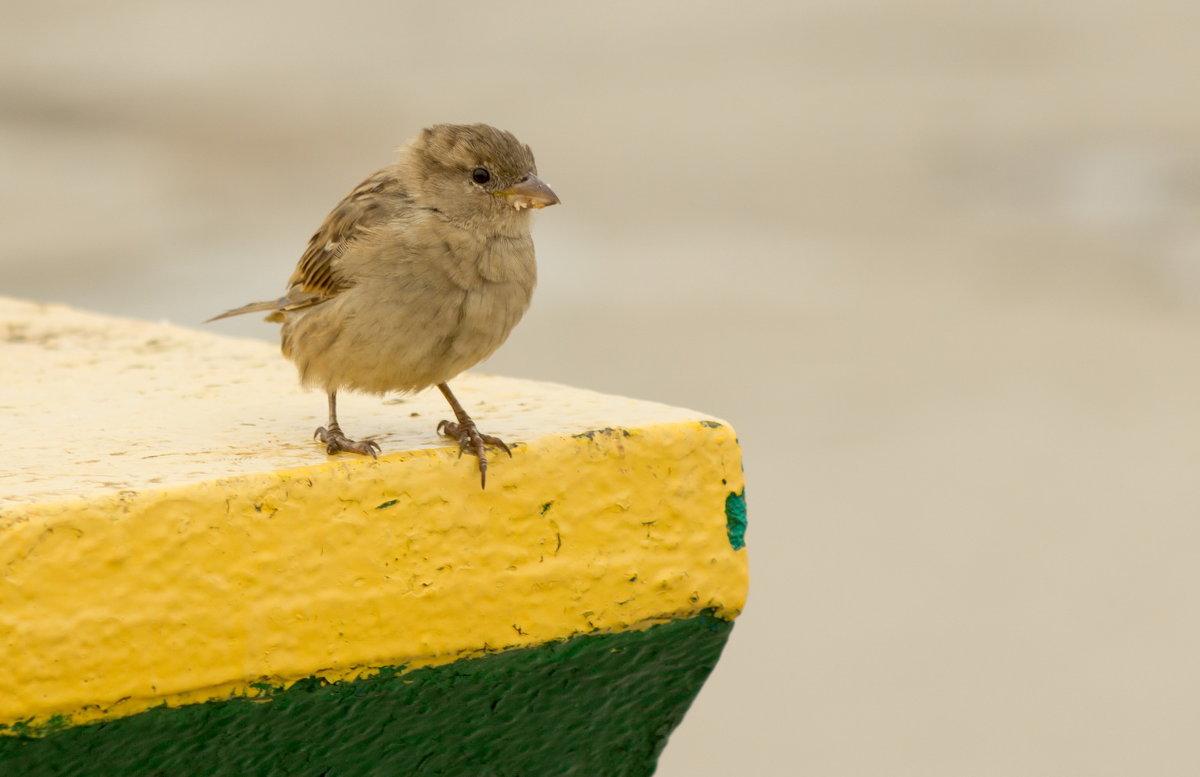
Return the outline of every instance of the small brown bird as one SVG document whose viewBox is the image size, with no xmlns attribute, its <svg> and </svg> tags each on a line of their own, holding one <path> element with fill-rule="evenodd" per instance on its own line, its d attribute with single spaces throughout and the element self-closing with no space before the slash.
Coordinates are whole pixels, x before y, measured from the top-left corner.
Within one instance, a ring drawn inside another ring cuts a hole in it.
<svg viewBox="0 0 1200 777">
<path fill-rule="evenodd" d="M 495 352 L 528 308 L 536 279 L 530 212 L 560 202 L 554 192 L 537 178 L 533 153 L 510 133 L 483 124 L 430 126 L 402 147 L 396 162 L 368 177 L 333 209 L 310 240 L 290 279 L 287 293 L 277 300 L 253 303 L 218 315 L 209 321 L 246 313 L 269 311 L 267 320 L 281 323 L 282 352 L 297 365 L 303 385 L 323 388 L 328 394 L 329 421 L 314 433 L 331 455 L 340 451 L 377 456 L 378 443 L 350 439 L 342 432 L 336 414 L 336 394 L 342 388 L 372 393 L 415 392 L 436 384 L 449 403 L 457 421 L 440 421 L 436 430 L 477 455 L 482 486 L 486 486 L 487 444 L 512 452 L 501 439 L 481 433 L 451 391 L 447 381 Z"/>
</svg>

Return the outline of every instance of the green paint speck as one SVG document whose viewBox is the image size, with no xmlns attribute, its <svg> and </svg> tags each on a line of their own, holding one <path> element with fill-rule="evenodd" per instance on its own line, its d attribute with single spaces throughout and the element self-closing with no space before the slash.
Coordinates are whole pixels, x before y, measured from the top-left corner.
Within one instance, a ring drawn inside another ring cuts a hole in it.
<svg viewBox="0 0 1200 777">
<path fill-rule="evenodd" d="M 384 509 L 392 506 L 398 503 L 398 499 L 393 499 L 384 502 L 378 505 L 375 509 Z"/>
<path fill-rule="evenodd" d="M 539 510 L 539 514 L 544 515 L 552 508 L 553 501 L 542 504 Z"/>
<path fill-rule="evenodd" d="M 709 420 L 705 420 L 700 422 L 701 425 L 708 428 L 720 428 L 724 425 L 718 422 Z"/>
<path fill-rule="evenodd" d="M 744 490 L 738 493 L 730 492 L 725 500 L 725 509 L 728 537 L 731 547 L 735 550 L 739 550 L 745 546 L 745 534 L 747 527 L 747 520 L 745 499 Z"/>
<path fill-rule="evenodd" d="M 596 435 L 601 435 L 610 436 L 620 434 L 626 437 L 631 437 L 631 433 L 628 429 L 607 427 L 600 429 L 592 430 L 572 435 L 573 439 L 585 439 L 594 440 Z"/>
</svg>

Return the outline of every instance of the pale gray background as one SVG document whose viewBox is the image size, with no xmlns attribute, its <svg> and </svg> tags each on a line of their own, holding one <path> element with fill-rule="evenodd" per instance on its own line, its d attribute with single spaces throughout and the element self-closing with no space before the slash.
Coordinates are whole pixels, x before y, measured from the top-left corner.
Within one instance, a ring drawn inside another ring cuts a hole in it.
<svg viewBox="0 0 1200 777">
<path fill-rule="evenodd" d="M 319 3 L 5 1 L 0 35 L 0 292 L 192 326 L 218 310 L 278 293 L 308 237 L 334 202 L 421 126 L 438 121 L 490 121 L 529 142 L 564 203 L 536 217 L 542 281 L 531 313 L 485 370 L 572 384 L 694 407 L 732 421 L 745 445 L 754 590 L 725 657 L 664 755 L 660 775 L 1192 775 L 1200 773 L 1200 481 L 1200 72 L 1200 6 L 1192 0 L 1111 1 L 706 3 L 356 2 Z M 243 319 L 215 329 L 272 339 L 274 327 Z"/>
</svg>

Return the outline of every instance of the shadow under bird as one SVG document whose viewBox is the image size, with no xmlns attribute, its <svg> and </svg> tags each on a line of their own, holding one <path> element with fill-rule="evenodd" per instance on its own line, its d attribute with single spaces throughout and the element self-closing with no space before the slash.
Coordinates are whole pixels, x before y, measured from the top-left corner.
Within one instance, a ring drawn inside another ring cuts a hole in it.
<svg viewBox="0 0 1200 777">
<path fill-rule="evenodd" d="M 504 342 L 529 305 L 537 277 L 530 211 L 559 203 L 559 197 L 537 177 L 532 151 L 509 133 L 483 124 L 428 127 L 401 148 L 396 162 L 365 179 L 334 208 L 309 242 L 290 279 L 287 293 L 276 300 L 252 303 L 223 313 L 208 321 L 254 312 L 268 312 L 267 320 L 281 323 L 282 353 L 297 365 L 303 386 L 324 388 L 328 396 L 329 423 L 314 432 L 330 455 L 342 451 L 375 456 L 381 450 L 374 440 L 352 440 L 341 431 L 336 412 L 336 394 L 341 388 L 370 393 L 415 392 L 436 384 L 449 403 L 457 420 L 439 422 L 437 430 L 477 456 L 482 486 L 486 486 L 488 444 L 512 453 L 501 439 L 482 433 L 451 391 L 447 381 L 490 355 Z"/>
</svg>

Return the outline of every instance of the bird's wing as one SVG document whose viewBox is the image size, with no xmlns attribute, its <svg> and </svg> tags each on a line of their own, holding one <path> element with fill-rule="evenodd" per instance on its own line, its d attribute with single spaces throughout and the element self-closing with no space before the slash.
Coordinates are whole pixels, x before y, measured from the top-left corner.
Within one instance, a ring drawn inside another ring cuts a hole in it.
<svg viewBox="0 0 1200 777">
<path fill-rule="evenodd" d="M 373 174 L 354 189 L 333 209 L 310 240 L 289 281 L 288 308 L 304 307 L 329 298 L 350 287 L 353 282 L 339 271 L 337 260 L 354 241 L 385 221 L 397 203 L 408 199 L 403 185 L 391 170 L 386 169 Z"/>
</svg>

